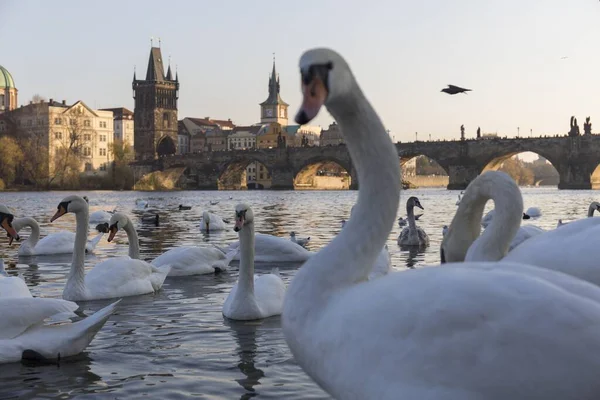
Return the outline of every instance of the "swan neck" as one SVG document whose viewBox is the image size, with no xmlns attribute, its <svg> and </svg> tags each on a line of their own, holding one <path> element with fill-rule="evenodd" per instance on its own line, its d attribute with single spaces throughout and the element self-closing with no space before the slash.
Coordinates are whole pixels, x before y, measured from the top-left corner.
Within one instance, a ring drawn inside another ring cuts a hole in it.
<svg viewBox="0 0 600 400">
<path fill-rule="evenodd" d="M 71 296 L 75 295 L 82 294 L 85 288 L 84 282 L 85 274 L 85 268 L 84 263 L 87 239 L 89 220 L 89 212 L 86 206 L 84 209 L 75 213 L 76 225 L 75 241 L 71 269 L 65 287 L 65 292 L 69 292 Z"/>
<path fill-rule="evenodd" d="M 124 231 L 126 232 L 129 244 L 128 250 L 130 258 L 135 259 L 139 259 L 140 257 L 139 244 L 139 240 L 138 235 L 134 226 L 132 222 L 128 219 L 126 226 L 125 224 Z"/>
<path fill-rule="evenodd" d="M 464 194 L 452 224 L 457 227 L 453 229 L 452 236 L 461 235 L 460 240 L 465 247 L 461 249 L 462 259 L 449 261 L 499 261 L 507 254 L 510 244 L 520 226 L 523 213 L 523 202 L 521 193 L 519 189 L 511 178 L 501 179 L 495 179 L 495 174 L 480 176 L 480 181 Z M 495 203 L 495 214 L 491 222 L 480 237 L 479 235 L 481 219 L 485 205 L 491 198 Z"/>
<path fill-rule="evenodd" d="M 332 242 L 309 260 L 307 270 L 311 268 L 320 276 L 310 281 L 321 280 L 326 287 L 314 288 L 324 290 L 347 286 L 366 279 L 376 259 L 384 246 L 395 221 L 400 197 L 401 181 L 399 157 L 397 151 L 377 114 L 354 80 L 344 97 L 339 96 L 328 102 L 327 108 L 338 123 L 343 133 L 360 186 L 357 202 L 345 227 Z M 330 276 L 325 279 L 319 279 L 323 275 Z"/>
<path fill-rule="evenodd" d="M 591 203 L 588 209 L 587 217 L 593 217 L 594 212 L 596 209 L 597 203 L 593 202 L 594 203 Z"/>
<path fill-rule="evenodd" d="M 34 218 L 30 217 L 25 217 L 21 218 L 17 218 L 13 221 L 13 225 L 14 229 L 18 232 L 25 227 L 29 227 L 31 229 L 31 233 L 27 240 L 22 243 L 27 243 L 33 247 L 38 243 L 40 235 L 40 228 L 38 222 Z"/>
<path fill-rule="evenodd" d="M 254 269 L 255 247 L 255 238 L 254 223 L 252 222 L 247 224 L 239 231 L 240 249 L 240 260 L 238 284 L 238 293 L 243 294 L 247 294 L 254 295 Z"/>
<path fill-rule="evenodd" d="M 407 216 L 409 228 L 412 231 L 416 230 L 416 222 L 414 214 L 414 205 L 407 205 Z"/>
</svg>

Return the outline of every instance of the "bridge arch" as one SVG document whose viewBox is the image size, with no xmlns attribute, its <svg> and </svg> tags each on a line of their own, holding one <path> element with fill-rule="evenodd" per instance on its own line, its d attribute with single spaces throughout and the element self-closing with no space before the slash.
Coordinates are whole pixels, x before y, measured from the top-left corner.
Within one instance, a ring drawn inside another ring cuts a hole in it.
<svg viewBox="0 0 600 400">
<path fill-rule="evenodd" d="M 352 186 L 351 170 L 351 166 L 346 160 L 342 160 L 338 158 L 321 154 L 310 158 L 304 161 L 294 173 L 294 189 L 298 190 L 307 189 L 320 189 L 343 190 L 348 189 Z"/>
<path fill-rule="evenodd" d="M 542 151 L 524 150 L 526 151 L 511 151 L 491 159 L 484 165 L 480 172 L 482 173 L 491 170 L 495 171 L 500 170 L 510 175 L 519 185 L 526 186 L 539 186 L 558 185 L 560 181 L 560 175 L 559 171 L 560 165 L 552 162 L 552 156 Z M 532 153 L 538 156 L 538 159 L 529 161 L 517 160 L 513 157 L 526 153 Z"/>
<path fill-rule="evenodd" d="M 222 190 L 259 189 L 269 189 L 272 181 L 272 169 L 263 157 L 258 152 L 254 154 L 248 153 L 241 156 L 236 156 L 226 163 L 219 167 L 218 189 Z"/>
<path fill-rule="evenodd" d="M 172 138 L 168 136 L 163 136 L 159 141 L 157 146 L 157 150 L 156 150 L 159 157 L 161 157 L 167 155 L 171 155 L 176 153 L 176 146 Z"/>
<path fill-rule="evenodd" d="M 421 186 L 430 187 L 447 187 L 449 180 L 449 176 L 448 169 L 438 162 L 435 158 L 423 153 L 401 153 L 399 155 L 403 184 L 408 185 L 409 189 L 413 184 L 415 188 Z"/>
</svg>

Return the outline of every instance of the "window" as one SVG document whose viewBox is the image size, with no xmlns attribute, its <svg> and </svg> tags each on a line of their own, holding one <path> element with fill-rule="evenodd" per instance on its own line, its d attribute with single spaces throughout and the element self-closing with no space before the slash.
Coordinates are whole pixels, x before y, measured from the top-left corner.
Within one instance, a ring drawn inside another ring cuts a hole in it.
<svg viewBox="0 0 600 400">
<path fill-rule="evenodd" d="M 84 140 L 87 141 L 91 141 L 91 134 L 84 134 Z"/>
<path fill-rule="evenodd" d="M 262 178 L 263 180 L 263 176 L 264 176 L 262 172 L 259 174 L 261 180 Z"/>
<path fill-rule="evenodd" d="M 100 148 L 99 151 L 99 155 L 102 156 L 106 156 L 106 148 Z"/>
<path fill-rule="evenodd" d="M 108 164 L 105 163 L 101 164 L 99 169 L 102 171 L 106 171 L 107 167 L 107 165 Z"/>
<path fill-rule="evenodd" d="M 85 120 L 84 122 L 84 126 L 86 127 L 90 127 L 91 125 L 90 120 Z"/>
<path fill-rule="evenodd" d="M 69 120 L 69 124 L 71 125 L 75 125 L 76 124 L 76 120 L 72 118 Z"/>
<path fill-rule="evenodd" d="M 87 172 L 92 171 L 93 168 L 91 163 L 87 162 L 89 163 L 85 163 L 85 171 Z"/>
<path fill-rule="evenodd" d="M 107 126 L 107 125 L 106 121 L 100 121 L 99 123 L 99 127 L 102 128 L 106 128 Z"/>
<path fill-rule="evenodd" d="M 62 132 L 55 132 L 55 139 L 62 139 Z"/>
<path fill-rule="evenodd" d="M 56 125 L 61 125 L 62 123 L 62 122 L 61 118 L 55 118 L 54 123 Z"/>
<path fill-rule="evenodd" d="M 99 141 L 102 142 L 106 142 L 106 140 L 107 136 L 105 135 L 99 135 Z"/>
<path fill-rule="evenodd" d="M 84 147 L 83 151 L 83 155 L 86 156 L 91 156 L 91 149 L 88 147 Z"/>
</svg>

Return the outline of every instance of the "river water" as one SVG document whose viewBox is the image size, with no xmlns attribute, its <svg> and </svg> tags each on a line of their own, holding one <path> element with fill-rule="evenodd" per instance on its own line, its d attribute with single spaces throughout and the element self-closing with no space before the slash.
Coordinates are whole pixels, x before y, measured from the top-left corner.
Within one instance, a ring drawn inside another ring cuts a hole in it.
<svg viewBox="0 0 600 400">
<path fill-rule="evenodd" d="M 329 398 L 296 364 L 284 340 L 278 316 L 257 322 L 238 322 L 226 320 L 221 313 L 222 305 L 237 277 L 238 262 L 233 262 L 229 271 L 219 275 L 207 275 L 167 279 L 161 291 L 156 294 L 125 298 L 83 355 L 62 361 L 59 366 L 34 366 L 19 364 L 0 365 L 0 399 L 79 398 L 109 399 L 148 398 L 172 399 L 185 398 L 216 399 L 324 399 Z M 238 239 L 233 229 L 208 235 L 199 232 L 199 218 L 206 209 L 233 220 L 234 206 L 241 202 L 249 203 L 254 210 L 256 231 L 286 237 L 294 230 L 301 237 L 310 236 L 309 250 L 317 250 L 328 243 L 340 230 L 340 220 L 348 218 L 358 191 L 256 191 L 114 192 L 77 192 L 90 198 L 90 211 L 117 209 L 128 214 L 137 225 L 142 258 L 149 261 L 170 248 L 185 245 L 225 244 Z M 395 243 L 400 229 L 395 225 L 388 242 L 394 268 L 399 271 L 438 263 L 443 224 L 450 224 L 456 209 L 457 192 L 438 189 L 418 189 L 403 192 L 398 217 L 406 214 L 404 203 L 410 195 L 418 196 L 425 209 L 418 223 L 430 235 L 431 245 L 424 252 L 403 250 Z M 0 257 L 16 267 L 7 269 L 10 275 L 22 274 L 34 296 L 60 298 L 71 262 L 70 256 L 50 256 L 18 259 L 16 243 L 11 248 L 5 235 L 0 235 Z M 600 198 L 600 193 L 592 191 L 559 191 L 555 188 L 523 190 L 525 207 L 540 207 L 543 214 L 539 219 L 526 221 L 544 228 L 555 228 L 558 217 L 565 220 L 585 217 L 589 203 Z M 63 192 L 0 193 L 0 202 L 12 208 L 17 216 L 32 216 L 40 222 L 42 236 L 58 230 L 75 230 L 74 216 L 68 214 L 50 225 L 49 221 L 61 199 L 71 193 Z M 86 256 L 86 268 L 108 257 L 127 254 L 127 240 L 124 232 L 118 232 L 116 243 L 108 243 L 104 236 L 93 255 Z M 142 212 L 134 211 L 136 198 L 147 200 L 151 208 L 156 208 L 161 219 L 158 227 L 141 221 Z M 79 302 L 82 314 L 91 314 L 113 301 Z M 292 278 L 299 265 L 279 265 L 280 272 L 286 284 Z M 257 265 L 257 273 L 268 272 L 273 265 Z M 193 206 L 190 211 L 178 211 L 178 204 Z M 493 208 L 491 201 L 485 210 Z"/>
</svg>

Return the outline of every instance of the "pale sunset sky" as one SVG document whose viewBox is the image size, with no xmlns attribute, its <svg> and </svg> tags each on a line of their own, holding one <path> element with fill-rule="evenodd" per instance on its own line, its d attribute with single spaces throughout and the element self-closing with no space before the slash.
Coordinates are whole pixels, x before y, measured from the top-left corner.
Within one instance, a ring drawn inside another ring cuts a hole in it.
<svg viewBox="0 0 600 400">
<path fill-rule="evenodd" d="M 19 104 L 25 104 L 36 94 L 72 103 L 79 99 L 96 108 L 123 106 L 133 110 L 131 87 L 134 65 L 143 79 L 147 66 L 151 36 L 161 37 L 164 62 L 171 56 L 171 67 L 178 66 L 180 83 L 179 118 L 192 117 L 230 118 L 238 125 L 259 122 L 259 103 L 267 98 L 268 77 L 272 66 L 272 53 L 276 53 L 282 98 L 290 104 L 290 116 L 294 115 L 300 102 L 298 59 L 304 50 L 317 46 L 328 46 L 340 52 L 347 59 L 363 89 L 396 140 L 413 141 L 417 131 L 420 139 L 458 138 L 460 125 L 465 124 L 467 136 L 474 136 L 477 125 L 484 131 L 515 137 L 519 126 L 521 136 L 568 132 L 570 115 L 577 116 L 581 130 L 585 117 L 591 115 L 595 133 L 600 131 L 600 98 L 596 97 L 600 84 L 600 3 L 596 0 L 487 0 L 355 1 L 351 0 L 253 1 L 121 1 L 0 0 L 0 64 L 11 72 L 19 90 Z M 474 90 L 467 95 L 448 95 L 439 91 L 449 83 Z M 333 119 L 324 109 L 314 123 L 326 127 Z"/>
</svg>

